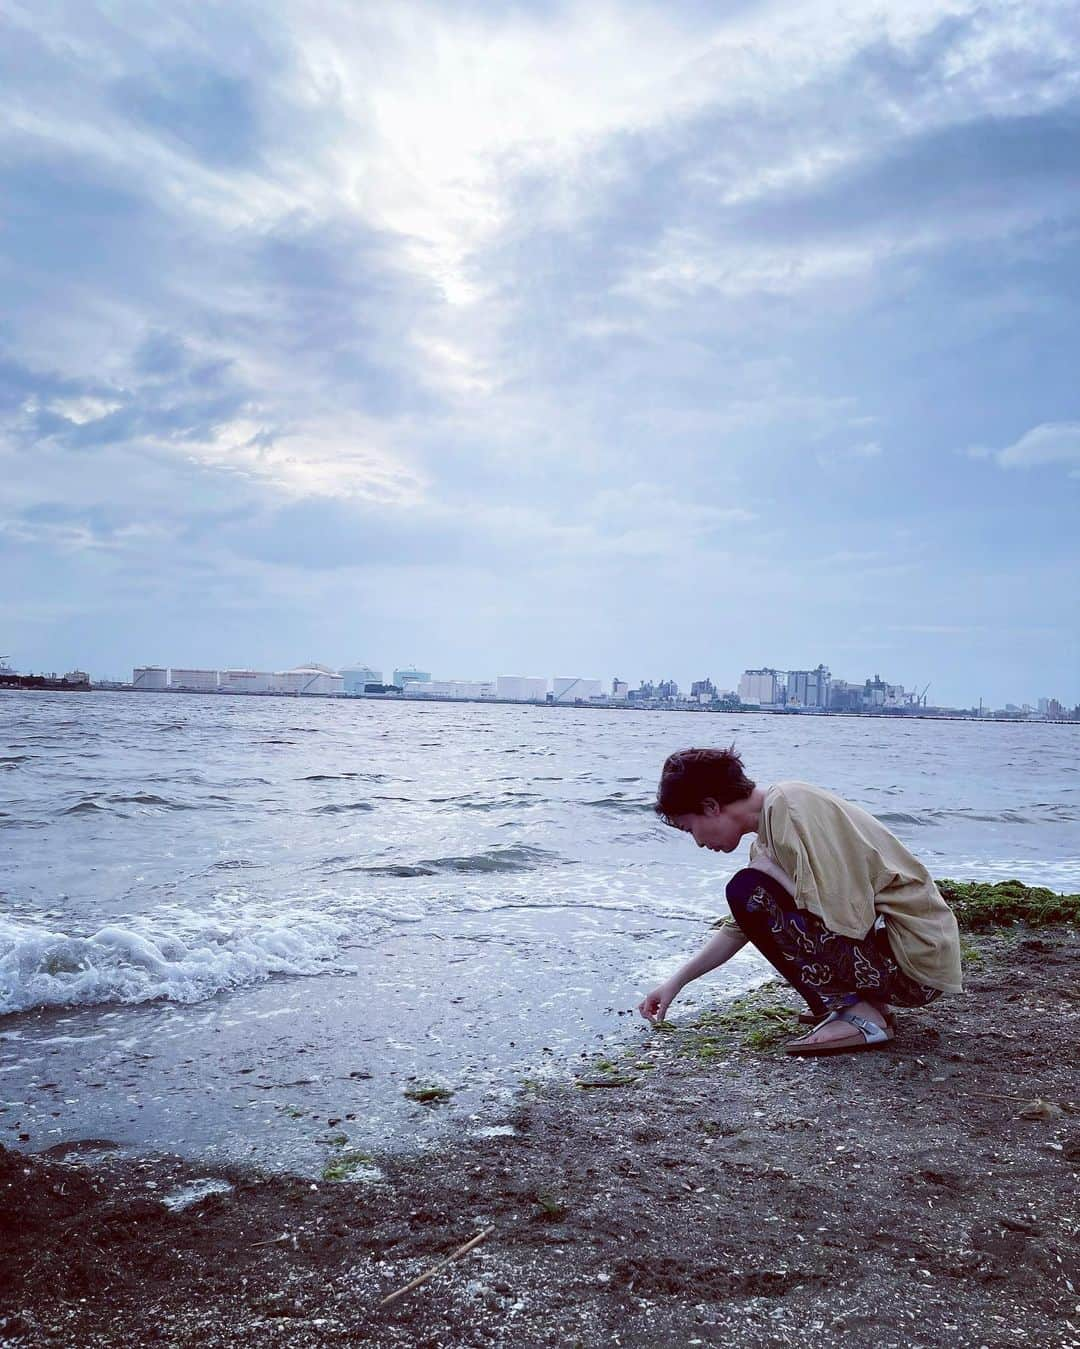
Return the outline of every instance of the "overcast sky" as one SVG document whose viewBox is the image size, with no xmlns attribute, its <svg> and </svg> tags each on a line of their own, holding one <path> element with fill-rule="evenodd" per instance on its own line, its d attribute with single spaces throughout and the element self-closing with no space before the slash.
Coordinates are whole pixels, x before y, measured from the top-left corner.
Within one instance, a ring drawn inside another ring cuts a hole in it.
<svg viewBox="0 0 1080 1349">
<path fill-rule="evenodd" d="M 133 663 L 281 668 L 305 660 L 420 666 L 443 678 L 525 673 L 713 680 L 730 688 L 745 666 L 830 666 L 835 677 L 931 684 L 930 702 L 1079 700 L 1080 458 L 1080 36 L 1074 0 L 607 4 L 213 0 L 2 0 L 0 7 L 0 646 L 17 667 L 129 675 Z"/>
</svg>

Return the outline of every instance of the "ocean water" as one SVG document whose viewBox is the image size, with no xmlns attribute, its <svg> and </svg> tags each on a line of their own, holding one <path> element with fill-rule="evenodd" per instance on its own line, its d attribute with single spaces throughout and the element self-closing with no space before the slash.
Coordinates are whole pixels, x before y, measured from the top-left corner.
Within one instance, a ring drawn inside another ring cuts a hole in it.
<svg viewBox="0 0 1080 1349">
<path fill-rule="evenodd" d="M 66 695 L 0 694 L 0 1142 L 33 1149 L 90 1138 L 318 1173 L 335 1148 L 421 1147 L 437 1141 L 446 1128 L 500 1128 L 521 1084 L 647 1032 L 631 1011 L 642 994 L 696 949 L 724 907 L 724 883 L 746 855 L 711 855 L 657 821 L 650 808 L 658 769 L 667 752 L 691 743 L 738 744 L 759 783 L 799 777 L 828 787 L 872 810 L 942 877 L 1008 879 L 1080 889 L 1080 727 L 1058 725 L 594 711 L 524 707 L 109 693 Z M 751 950 L 685 993 L 673 1011 L 759 982 L 766 969 Z M 451 1090 L 446 1106 L 417 1105 L 405 1092 L 432 1081 Z"/>
</svg>

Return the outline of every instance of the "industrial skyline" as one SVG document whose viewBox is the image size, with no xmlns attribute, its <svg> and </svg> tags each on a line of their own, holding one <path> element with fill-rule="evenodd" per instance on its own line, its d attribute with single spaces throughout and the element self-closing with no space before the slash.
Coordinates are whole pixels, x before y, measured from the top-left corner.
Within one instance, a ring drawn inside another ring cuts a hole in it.
<svg viewBox="0 0 1080 1349">
<path fill-rule="evenodd" d="M 134 666 L 130 686 L 134 691 L 155 691 L 376 696 L 394 693 L 422 698 L 642 706 L 698 706 L 810 712 L 909 712 L 936 710 L 973 711 L 1060 720 L 1080 714 L 1055 697 L 1040 695 L 1035 703 L 1007 703 L 996 710 L 980 699 L 969 704 L 945 705 L 928 702 L 929 680 L 919 690 L 882 679 L 878 672 L 858 683 L 834 678 L 825 664 L 802 670 L 765 667 L 744 670 L 734 687 L 724 689 L 707 676 L 692 682 L 687 693 L 673 680 L 642 680 L 636 688 L 617 676 L 607 682 L 595 677 L 502 675 L 484 679 L 437 679 L 415 666 L 396 667 L 388 681 L 379 667 L 356 662 L 337 668 L 313 661 L 281 671 L 153 666 Z M 126 681 L 96 681 L 126 687 Z"/>
</svg>

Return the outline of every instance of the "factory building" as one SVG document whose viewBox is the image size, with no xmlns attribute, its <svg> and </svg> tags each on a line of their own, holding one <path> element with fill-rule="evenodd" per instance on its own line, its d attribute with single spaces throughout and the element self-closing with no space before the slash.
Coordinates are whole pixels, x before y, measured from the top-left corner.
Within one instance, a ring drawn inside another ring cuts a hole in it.
<svg viewBox="0 0 1080 1349">
<path fill-rule="evenodd" d="M 340 672 L 343 680 L 343 692 L 351 694 L 363 694 L 366 684 L 383 684 L 382 670 L 376 670 L 358 663 L 347 667 L 343 667 Z"/>
<path fill-rule="evenodd" d="M 165 667 L 134 667 L 133 672 L 132 685 L 135 690 L 148 690 L 152 691 L 165 690 L 168 686 L 169 670 Z"/>
<path fill-rule="evenodd" d="M 214 692 L 218 691 L 220 680 L 219 670 L 199 669 L 183 669 L 173 667 L 170 672 L 170 687 L 177 690 L 199 692 Z"/>
<path fill-rule="evenodd" d="M 744 671 L 739 682 L 738 695 L 741 702 L 745 704 L 765 706 L 775 705 L 779 701 L 780 689 L 780 674 L 776 669 L 764 668 Z"/>
<path fill-rule="evenodd" d="M 829 704 L 829 688 L 831 681 L 831 674 L 827 667 L 820 665 L 813 670 L 796 670 L 787 672 L 786 702 L 789 707 L 826 708 Z"/>
<path fill-rule="evenodd" d="M 500 699 L 518 701 L 530 701 L 545 702 L 549 685 L 547 677 L 513 676 L 497 676 L 495 688 L 495 696 Z"/>
</svg>

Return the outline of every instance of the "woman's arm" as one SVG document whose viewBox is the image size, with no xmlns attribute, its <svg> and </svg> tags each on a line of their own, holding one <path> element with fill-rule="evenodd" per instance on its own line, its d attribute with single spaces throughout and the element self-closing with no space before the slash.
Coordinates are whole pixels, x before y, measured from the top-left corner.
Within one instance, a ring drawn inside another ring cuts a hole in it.
<svg viewBox="0 0 1080 1349">
<path fill-rule="evenodd" d="M 638 1009 L 641 1015 L 654 1024 L 663 1021 L 667 1008 L 686 984 L 723 964 L 739 951 L 747 942 L 746 936 L 735 927 L 724 926 L 705 945 L 698 954 L 681 967 L 671 978 L 645 996 Z"/>
</svg>

